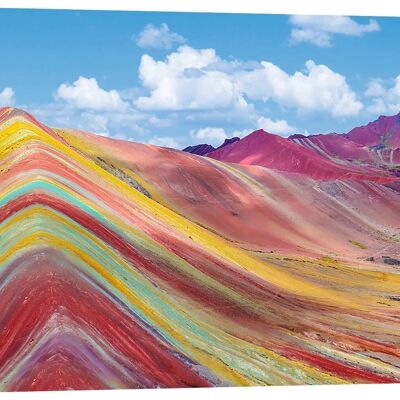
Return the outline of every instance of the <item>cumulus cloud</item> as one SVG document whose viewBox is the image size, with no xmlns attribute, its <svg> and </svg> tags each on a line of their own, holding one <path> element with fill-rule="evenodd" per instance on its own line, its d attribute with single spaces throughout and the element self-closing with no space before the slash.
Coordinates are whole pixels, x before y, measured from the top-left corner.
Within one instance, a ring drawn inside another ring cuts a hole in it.
<svg viewBox="0 0 400 400">
<path fill-rule="evenodd" d="M 242 129 L 240 130 L 234 130 L 231 135 L 229 135 L 231 138 L 236 137 L 242 138 L 248 135 L 257 129 Z M 258 129 L 260 129 L 259 126 Z"/>
<path fill-rule="evenodd" d="M 197 140 L 197 143 L 205 143 L 217 146 L 221 145 L 225 139 L 235 137 L 243 138 L 252 132 L 258 129 L 262 129 L 270 133 L 286 137 L 294 133 L 298 132 L 298 129 L 292 126 L 285 120 L 276 120 L 266 117 L 258 117 L 252 128 L 230 131 L 220 127 L 207 127 L 196 130 L 192 130 L 190 133 L 191 137 Z"/>
<path fill-rule="evenodd" d="M 282 136 L 288 136 L 299 131 L 298 129 L 292 126 L 285 120 L 274 120 L 270 118 L 260 116 L 256 121 L 252 128 L 240 130 L 235 130 L 228 132 L 224 129 L 219 127 L 213 127 L 199 128 L 201 129 L 191 131 L 191 136 L 204 143 L 216 145 L 223 143 L 225 139 L 233 137 L 238 137 L 242 138 L 246 136 L 250 133 L 258 129 L 262 129 L 268 132 Z"/>
<path fill-rule="evenodd" d="M 121 139 L 143 140 L 149 132 L 145 123 L 152 115 L 147 115 L 130 108 L 123 110 L 113 110 L 109 111 L 103 110 L 85 110 L 77 108 L 63 101 L 56 100 L 55 102 L 47 104 L 36 105 L 32 105 L 27 108 L 30 112 L 49 126 L 63 128 L 72 128 Z"/>
<path fill-rule="evenodd" d="M 291 33 L 291 39 L 292 43 L 309 43 L 321 47 L 328 47 L 332 46 L 332 39 L 333 35 L 343 35 L 357 37 L 361 37 L 368 33 L 372 32 L 379 31 L 380 27 L 376 20 L 370 19 L 367 24 L 362 24 L 347 16 L 312 16 L 294 15 L 290 17 L 290 22 L 293 26 Z"/>
<path fill-rule="evenodd" d="M 252 106 L 247 100 L 272 101 L 284 107 L 292 107 L 301 112 L 323 111 L 335 116 L 346 116 L 358 114 L 363 106 L 347 82 L 345 77 L 324 65 L 318 65 L 312 61 L 307 61 L 305 71 L 298 71 L 291 75 L 272 63 L 265 61 L 249 63 L 222 60 L 213 49 L 195 49 L 188 46 L 181 46 L 177 51 L 168 55 L 164 61 L 158 61 L 148 55 L 143 55 L 139 68 L 139 75 L 144 87 L 150 92 L 147 96 L 140 96 L 136 101 L 136 105 L 141 109 L 172 110 L 201 110 L 234 109 L 240 112 L 244 110 L 251 111 Z"/>
<path fill-rule="evenodd" d="M 370 81 L 364 96 L 371 98 L 371 102 L 367 108 L 369 112 L 378 114 L 383 113 L 396 113 L 400 112 L 400 74 L 391 82 L 387 83 L 380 79 L 375 79 Z"/>
<path fill-rule="evenodd" d="M 196 110 L 246 106 L 246 102 L 236 90 L 232 75 L 213 67 L 222 62 L 213 49 L 194 49 L 188 46 L 181 46 L 177 51 L 168 55 L 165 61 L 157 61 L 148 55 L 143 55 L 140 63 L 139 74 L 144 86 L 150 90 L 150 96 L 140 96 L 135 104 L 142 109 Z"/>
<path fill-rule="evenodd" d="M 260 117 L 257 121 L 257 127 L 266 131 L 270 133 L 277 134 L 283 136 L 288 136 L 299 131 L 295 127 L 291 126 L 286 120 L 273 120 L 269 118 L 265 117 Z"/>
<path fill-rule="evenodd" d="M 86 131 L 91 132 L 105 136 L 109 136 L 109 130 L 108 126 L 109 122 L 109 118 L 105 115 L 101 114 L 97 114 L 90 112 L 80 112 L 78 113 L 74 110 L 63 110 L 64 112 L 54 118 L 54 125 L 58 127 L 71 127 L 82 130 Z"/>
<path fill-rule="evenodd" d="M 78 109 L 102 111 L 103 110 L 109 111 L 114 110 L 123 110 L 127 109 L 128 105 L 125 101 L 123 101 L 119 93 L 115 90 L 106 91 L 105 89 L 101 88 L 95 78 L 88 78 L 80 76 L 73 84 L 65 83 L 61 84 L 58 88 L 55 96 L 57 100 L 63 100 L 68 104 Z"/>
<path fill-rule="evenodd" d="M 386 93 L 386 89 L 384 86 L 384 81 L 381 79 L 372 79 L 368 84 L 367 89 L 365 92 L 365 96 L 368 97 L 378 97 L 383 95 Z"/>
<path fill-rule="evenodd" d="M 140 141 L 168 147 L 179 148 L 188 140 L 220 145 L 226 138 L 236 136 L 242 137 L 259 128 L 285 137 L 297 131 L 282 115 L 293 110 L 299 113 L 322 113 L 336 117 L 354 116 L 363 109 L 363 105 L 347 82 L 346 77 L 324 65 L 308 60 L 304 67 L 291 74 L 269 61 L 224 60 L 212 49 L 197 49 L 184 45 L 171 52 L 164 59 L 158 59 L 147 54 L 142 55 L 139 67 L 141 86 L 121 91 L 103 89 L 95 78 L 79 77 L 74 83 L 62 83 L 55 92 L 54 103 L 33 109 L 33 113 L 51 126 L 72 127 L 114 137 Z M 387 94 L 390 90 L 383 83 L 375 82 L 375 89 L 371 86 L 369 94 L 374 102 L 380 96 L 380 102 L 391 104 Z M 189 133 L 185 139 L 172 132 L 173 125 Z M 279 112 L 283 119 L 274 119 L 263 116 L 267 112 L 271 115 L 271 109 Z"/>
<path fill-rule="evenodd" d="M 246 136 L 257 129 L 262 129 L 256 123 L 256 127 L 238 130 L 238 129 L 229 130 L 219 127 L 209 127 L 201 128 L 197 130 L 192 130 L 189 135 L 199 141 L 196 143 L 205 143 L 217 146 L 221 145 L 227 138 L 231 138 L 236 137 L 242 138 Z"/>
<path fill-rule="evenodd" d="M 167 24 L 163 23 L 158 27 L 151 24 L 147 25 L 144 29 L 138 36 L 136 40 L 137 46 L 144 48 L 152 48 L 165 49 L 170 50 L 174 45 L 178 44 L 182 44 L 186 42 L 186 39 L 182 36 L 170 30 Z"/>
<path fill-rule="evenodd" d="M 269 62 L 261 61 L 261 68 L 241 74 L 240 79 L 241 90 L 251 99 L 267 101 L 271 100 L 284 107 L 293 107 L 302 112 L 325 112 L 337 117 L 350 116 L 358 114 L 362 110 L 363 105 L 357 98 L 355 93 L 348 84 L 345 77 L 322 64 L 317 65 L 314 61 L 310 60 L 306 62 L 306 68 L 304 72 L 298 71 L 291 75 L 286 72 L 279 67 Z"/>
<path fill-rule="evenodd" d="M 258 117 L 253 126 L 253 128 L 238 130 L 234 130 L 228 133 L 225 129 L 212 127 L 202 128 L 191 132 L 191 136 L 204 143 L 215 145 L 219 145 L 224 142 L 225 139 L 233 137 L 238 137 L 242 138 L 246 136 L 257 129 L 262 129 L 267 132 L 282 136 L 288 136 L 298 131 L 295 127 L 291 126 L 286 120 L 282 119 L 274 120 L 267 117 Z"/>
<path fill-rule="evenodd" d="M 173 148 L 177 149 L 181 147 L 176 139 L 172 137 L 166 136 L 155 136 L 148 140 L 149 145 L 150 144 L 151 144 L 162 147 L 166 147 Z"/>
<path fill-rule="evenodd" d="M 64 83 L 59 86 L 54 96 L 54 102 L 40 106 L 33 106 L 31 111 L 51 126 L 68 128 L 70 127 L 107 136 L 123 139 L 139 139 L 149 133 L 144 126 L 147 119 L 156 118 L 152 115 L 147 115 L 133 108 L 130 103 L 116 90 L 106 90 L 99 86 L 98 81 L 94 78 L 79 77 L 73 84 Z"/>
<path fill-rule="evenodd" d="M 5 87 L 0 93 L 0 106 L 13 106 L 15 103 L 15 93 L 13 89 L 9 87 Z"/>
<path fill-rule="evenodd" d="M 223 128 L 209 127 L 205 127 L 207 128 L 202 128 L 196 131 L 191 131 L 191 136 L 205 143 L 212 144 L 221 144 L 228 136 L 226 132 Z"/>
</svg>

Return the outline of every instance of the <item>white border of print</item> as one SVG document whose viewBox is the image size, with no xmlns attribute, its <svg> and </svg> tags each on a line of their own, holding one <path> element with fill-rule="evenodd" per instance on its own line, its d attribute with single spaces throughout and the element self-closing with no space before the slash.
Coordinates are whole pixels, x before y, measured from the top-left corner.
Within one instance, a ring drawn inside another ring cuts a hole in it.
<svg viewBox="0 0 400 400">
<path fill-rule="evenodd" d="M 400 16 L 400 3 L 396 0 L 271 0 L 0 0 L 0 7 L 7 8 L 47 8 L 51 9 L 108 10 L 155 11 L 202 12 L 254 13 L 289 14 L 318 15 L 340 15 L 363 16 Z"/>
<path fill-rule="evenodd" d="M 194 12 L 262 13 L 279 14 L 338 15 L 367 16 L 400 16 L 400 2 L 393 0 L 246 0 L 0 0 L 0 8 L 29 8 L 97 10 L 165 11 Z M 232 400 L 241 400 L 245 399 L 258 400 L 316 400 L 375 399 L 388 399 L 400 396 L 400 385 L 343 385 L 341 386 L 303 386 L 236 388 L 199 389 L 133 390 L 69 392 L 62 392 L 0 393 L 0 399 L 21 400 L 107 400 L 111 399 L 116 400 L 151 400 L 155 399 L 172 400 L 211 400 L 225 398 Z"/>
<path fill-rule="evenodd" d="M 153 389 L 86 391 L 11 393 L 0 393 L 0 399 L 11 400 L 109 400 L 189 400 L 219 400 L 223 399 L 230 400 L 331 400 L 353 400 L 358 399 L 369 400 L 398 398 L 400 393 L 400 384 L 376 384 L 368 385 L 290 386 L 257 387 L 243 388 L 216 388 L 194 389 Z"/>
</svg>

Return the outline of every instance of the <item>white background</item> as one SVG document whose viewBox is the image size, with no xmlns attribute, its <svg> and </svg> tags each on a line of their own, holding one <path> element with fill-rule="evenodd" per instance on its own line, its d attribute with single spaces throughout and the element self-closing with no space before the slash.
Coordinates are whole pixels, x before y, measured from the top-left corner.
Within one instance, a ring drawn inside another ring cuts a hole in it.
<svg viewBox="0 0 400 400">
<path fill-rule="evenodd" d="M 0 7 L 9 8 L 95 9 L 112 10 L 165 11 L 193 11 L 249 13 L 336 15 L 383 16 L 400 16 L 400 2 L 396 0 L 0 0 Z M 332 386 L 309 386 L 254 388 L 188 389 L 105 391 L 25 393 L 0 393 L 0 399 L 31 400 L 68 400 L 72 399 L 105 400 L 151 400 L 155 399 L 170 400 L 212 400 L 216 399 L 233 400 L 328 400 L 362 399 L 387 400 L 400 397 L 400 389 L 400 385 L 354 385 Z M 400 47 L 393 51 L 400 51 Z"/>
</svg>

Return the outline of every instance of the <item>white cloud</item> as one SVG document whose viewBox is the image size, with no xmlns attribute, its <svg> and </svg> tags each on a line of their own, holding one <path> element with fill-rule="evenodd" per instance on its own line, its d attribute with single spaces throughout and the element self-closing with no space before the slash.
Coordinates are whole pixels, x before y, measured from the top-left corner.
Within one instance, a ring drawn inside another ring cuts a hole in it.
<svg viewBox="0 0 400 400">
<path fill-rule="evenodd" d="M 365 94 L 367 97 L 371 98 L 371 102 L 368 107 L 368 111 L 374 113 L 378 114 L 383 113 L 396 113 L 400 112 L 400 75 L 398 75 L 388 86 L 385 82 L 379 79 L 372 80 L 370 81 Z"/>
<path fill-rule="evenodd" d="M 128 105 L 125 101 L 123 101 L 119 93 L 115 90 L 107 91 L 100 87 L 96 79 L 94 78 L 86 78 L 81 76 L 71 85 L 67 83 L 60 84 L 55 96 L 57 100 L 63 100 L 68 104 L 78 109 L 102 111 L 123 110 L 127 109 Z"/>
<path fill-rule="evenodd" d="M 285 120 L 275 120 L 265 117 L 258 117 L 253 128 L 239 130 L 235 130 L 228 132 L 222 128 L 210 127 L 202 128 L 196 131 L 195 130 L 191 131 L 191 136 L 197 139 L 203 143 L 218 145 L 222 144 L 225 139 L 235 137 L 243 138 L 252 132 L 258 129 L 262 129 L 268 132 L 282 136 L 288 136 L 299 131 L 296 128 L 292 126 Z"/>
<path fill-rule="evenodd" d="M 236 137 L 242 138 L 248 135 L 254 131 L 256 129 L 243 129 L 241 130 L 234 130 L 230 136 L 231 138 Z"/>
<path fill-rule="evenodd" d="M 310 60 L 306 62 L 306 70 L 303 72 L 298 71 L 291 75 L 287 73 L 277 66 L 269 62 L 261 61 L 261 68 L 251 71 L 243 73 L 240 77 L 240 83 L 242 90 L 250 99 L 267 101 L 272 100 L 280 105 L 284 107 L 293 107 L 302 112 L 324 112 L 336 117 L 356 115 L 362 110 L 363 105 L 357 98 L 356 94 L 347 83 L 346 78 L 342 75 L 321 64 L 317 65 L 314 61 Z"/>
<path fill-rule="evenodd" d="M 154 136 L 147 142 L 150 144 L 163 147 L 176 148 L 177 150 L 180 146 L 178 142 L 175 138 L 171 137 L 163 136 L 164 137 L 158 136 Z"/>
<path fill-rule="evenodd" d="M 188 46 L 182 46 L 175 52 L 168 55 L 165 61 L 157 61 L 149 55 L 144 55 L 141 60 L 139 72 L 144 88 L 150 92 L 147 96 L 140 96 L 135 103 L 140 109 L 179 110 L 209 110 L 213 112 L 218 109 L 233 110 L 238 113 L 251 112 L 253 107 L 246 99 L 253 100 L 272 101 L 286 108 L 291 106 L 301 112 L 323 111 L 334 116 L 346 116 L 358 114 L 363 106 L 348 84 L 345 77 L 324 65 L 318 65 L 308 60 L 305 72 L 298 71 L 290 75 L 277 66 L 269 62 L 249 63 L 222 60 L 213 49 L 194 49 Z"/>
<path fill-rule="evenodd" d="M 91 132 L 105 136 L 109 136 L 109 128 L 108 130 L 109 119 L 106 115 L 98 114 L 94 114 L 90 112 L 82 112 L 76 113 L 75 110 L 64 110 L 64 113 L 61 113 L 53 118 L 52 121 L 53 121 L 52 125 L 56 127 L 68 128 L 69 127 L 89 132 Z"/>
<path fill-rule="evenodd" d="M 109 118 L 105 115 L 101 114 L 85 113 L 81 113 L 81 126 L 84 126 L 86 131 L 93 132 L 104 135 L 109 135 L 109 128 L 108 130 Z"/>
<path fill-rule="evenodd" d="M 171 127 L 174 123 L 174 121 L 170 118 L 160 118 L 154 115 L 148 117 L 147 122 L 152 126 L 158 128 L 167 128 Z"/>
<path fill-rule="evenodd" d="M 123 100 L 118 91 L 114 90 L 108 91 L 100 87 L 96 79 L 92 78 L 79 77 L 73 84 L 64 83 L 59 86 L 54 97 L 54 102 L 49 104 L 39 105 L 33 105 L 31 108 L 32 113 L 41 119 L 50 126 L 65 128 L 72 128 L 112 137 L 124 139 L 139 139 L 147 134 L 147 130 L 142 126 L 144 121 L 153 115 L 147 115 L 134 109 L 127 101 Z"/>
<path fill-rule="evenodd" d="M 294 15 L 290 17 L 290 22 L 293 26 L 291 33 L 291 39 L 293 43 L 309 43 L 321 47 L 328 47 L 332 46 L 332 36 L 337 34 L 357 37 L 361 37 L 368 33 L 372 32 L 379 31 L 380 27 L 376 20 L 370 19 L 367 24 L 362 24 L 347 16 L 312 16 Z"/>
<path fill-rule="evenodd" d="M 243 137 L 258 128 L 284 136 L 298 131 L 284 119 L 267 118 L 261 115 L 272 115 L 271 109 L 279 108 L 280 112 L 317 113 L 329 114 L 334 117 L 344 117 L 358 114 L 364 108 L 344 76 L 324 65 L 319 65 L 312 61 L 307 61 L 304 69 L 289 73 L 271 62 L 259 61 L 224 60 L 212 49 L 195 49 L 185 45 L 172 52 L 163 59 L 158 60 L 146 54 L 142 56 L 139 68 L 139 76 L 143 86 L 122 91 L 106 90 L 100 86 L 95 78 L 80 77 L 72 84 L 64 83 L 60 85 L 54 97 L 54 103 L 36 108 L 33 113 L 50 126 L 75 128 L 114 137 L 152 143 L 157 145 L 178 148 L 188 139 L 219 145 L 227 138 L 235 136 Z M 388 92 L 383 83 L 376 82 L 374 90 L 371 83 L 370 95 L 377 104 L 376 96 Z M 181 132 L 186 128 L 190 135 L 182 139 L 172 128 L 178 124 Z M 253 128 L 240 130 L 244 127 Z"/>
<path fill-rule="evenodd" d="M 225 139 L 236 137 L 242 138 L 248 135 L 252 132 L 258 129 L 262 129 L 270 133 L 286 137 L 299 131 L 295 127 L 291 126 L 286 120 L 275 120 L 265 117 L 258 117 L 253 128 L 229 131 L 219 127 L 207 127 L 196 130 L 192 130 L 190 133 L 191 137 L 197 140 L 197 143 L 204 143 L 218 146 L 222 144 Z"/>
<path fill-rule="evenodd" d="M 170 30 L 167 24 L 163 23 L 158 27 L 151 24 L 147 25 L 144 29 L 138 36 L 136 40 L 136 44 L 140 47 L 145 48 L 157 48 L 170 49 L 176 44 L 182 44 L 186 42 L 186 39 L 182 36 L 178 34 L 171 31 Z"/>
<path fill-rule="evenodd" d="M 144 125 L 147 120 L 150 116 L 147 115 L 130 108 L 122 111 L 108 111 L 82 110 L 61 101 L 55 101 L 54 103 L 30 106 L 28 111 L 45 123 L 49 126 L 61 128 L 70 128 L 77 129 L 102 135 L 122 139 L 127 139 L 141 141 L 148 135 L 148 131 Z"/>
<path fill-rule="evenodd" d="M 5 87 L 0 93 L 0 106 L 13 106 L 15 103 L 15 93 L 13 89 L 9 87 Z"/>
<path fill-rule="evenodd" d="M 228 136 L 226 132 L 223 128 L 207 127 L 206 128 L 202 128 L 196 131 L 191 131 L 191 136 L 205 143 L 212 144 L 221 144 Z"/>
<path fill-rule="evenodd" d="M 365 96 L 370 97 L 378 97 L 384 95 L 386 91 L 383 80 L 379 79 L 372 79 L 368 84 L 367 91 L 366 89 Z"/>
<path fill-rule="evenodd" d="M 264 117 L 260 117 L 257 121 L 257 125 L 259 129 L 262 129 L 270 133 L 277 134 L 283 136 L 288 136 L 298 131 L 296 128 L 288 124 L 289 123 L 285 120 L 273 120 L 269 118 Z"/>
<path fill-rule="evenodd" d="M 222 62 L 213 49 L 194 49 L 188 46 L 181 46 L 177 51 L 168 55 L 166 61 L 157 61 L 148 55 L 143 55 L 140 63 L 139 74 L 144 86 L 150 90 L 150 96 L 140 96 L 135 104 L 142 109 L 196 110 L 203 109 L 246 107 L 246 102 L 236 90 L 232 75 L 211 67 Z"/>
</svg>

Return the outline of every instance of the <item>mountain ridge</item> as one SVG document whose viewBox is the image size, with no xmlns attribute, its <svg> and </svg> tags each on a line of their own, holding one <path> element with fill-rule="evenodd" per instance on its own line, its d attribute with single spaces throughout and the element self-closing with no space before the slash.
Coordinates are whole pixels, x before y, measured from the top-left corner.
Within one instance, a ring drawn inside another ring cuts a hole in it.
<svg viewBox="0 0 400 400">
<path fill-rule="evenodd" d="M 344 134 L 331 133 L 325 134 L 314 134 L 310 135 L 296 134 L 292 135 L 287 138 L 260 130 L 255 131 L 244 137 L 234 142 L 237 146 L 227 143 L 213 150 L 208 149 L 200 154 L 201 155 L 229 162 L 258 165 L 277 169 L 283 171 L 289 171 L 299 173 L 310 174 L 310 169 L 305 167 L 304 156 L 309 159 L 316 171 L 312 173 L 312 177 L 329 177 L 324 170 L 329 167 L 332 171 L 331 179 L 361 176 L 360 166 L 364 168 L 365 175 L 390 175 L 397 176 L 400 163 L 400 113 L 393 116 L 382 116 L 366 125 L 355 128 Z M 285 147 L 286 160 L 293 158 L 291 167 L 281 162 L 275 156 L 277 151 L 282 152 Z M 254 135 L 260 136 L 262 132 L 268 136 L 270 147 L 264 137 L 253 141 Z M 290 143 L 294 143 L 306 149 L 306 152 L 294 147 Z M 254 148 L 249 148 L 248 144 L 250 141 L 254 142 Z M 259 148 L 261 141 L 266 148 Z M 272 153 L 271 146 L 278 146 Z M 187 148 L 182 151 L 191 151 Z"/>
</svg>

